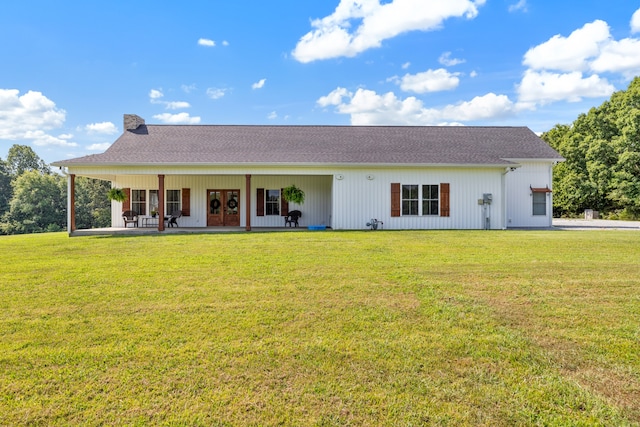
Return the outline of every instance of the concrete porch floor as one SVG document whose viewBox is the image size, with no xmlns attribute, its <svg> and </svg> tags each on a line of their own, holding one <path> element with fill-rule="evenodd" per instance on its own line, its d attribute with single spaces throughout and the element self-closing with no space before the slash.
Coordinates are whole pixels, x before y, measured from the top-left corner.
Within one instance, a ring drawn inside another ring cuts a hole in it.
<svg viewBox="0 0 640 427">
<path fill-rule="evenodd" d="M 89 236 L 107 236 L 112 235 L 125 236 L 148 235 L 185 234 L 209 234 L 232 233 L 238 233 L 247 232 L 244 227 L 232 227 L 223 226 L 219 227 L 170 227 L 161 232 L 157 228 L 147 227 L 115 227 L 88 229 L 80 229 L 69 233 L 70 237 Z M 253 227 L 249 233 L 254 232 L 258 233 L 263 232 L 287 232 L 308 231 L 308 227 Z"/>
</svg>

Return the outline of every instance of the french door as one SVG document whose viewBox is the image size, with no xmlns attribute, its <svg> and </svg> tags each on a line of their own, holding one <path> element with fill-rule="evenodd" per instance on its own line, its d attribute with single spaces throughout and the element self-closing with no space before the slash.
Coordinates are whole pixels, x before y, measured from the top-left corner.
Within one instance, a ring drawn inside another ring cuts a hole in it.
<svg viewBox="0 0 640 427">
<path fill-rule="evenodd" d="M 240 190 L 207 190 L 208 207 L 207 220 L 207 226 L 240 226 Z"/>
</svg>

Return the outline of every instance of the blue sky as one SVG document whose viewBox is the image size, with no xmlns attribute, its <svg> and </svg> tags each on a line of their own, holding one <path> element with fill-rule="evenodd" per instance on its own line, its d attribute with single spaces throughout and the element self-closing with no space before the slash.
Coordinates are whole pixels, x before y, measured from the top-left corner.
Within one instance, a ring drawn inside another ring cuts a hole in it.
<svg viewBox="0 0 640 427">
<path fill-rule="evenodd" d="M 518 125 L 543 133 L 558 123 L 571 123 L 578 115 L 608 99 L 613 91 L 625 89 L 633 77 L 640 74 L 640 2 L 627 0 L 411 0 L 217 1 L 62 1 L 26 0 L 4 3 L 0 7 L 0 153 L 3 160 L 12 144 L 29 145 L 47 162 L 104 151 L 122 133 L 122 115 L 136 113 L 149 123 L 315 125 Z"/>
</svg>

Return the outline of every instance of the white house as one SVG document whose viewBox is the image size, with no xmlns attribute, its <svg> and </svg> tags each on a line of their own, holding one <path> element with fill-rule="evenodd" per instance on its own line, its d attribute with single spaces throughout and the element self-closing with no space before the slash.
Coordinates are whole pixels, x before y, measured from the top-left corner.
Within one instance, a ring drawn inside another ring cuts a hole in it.
<svg viewBox="0 0 640 427">
<path fill-rule="evenodd" d="M 562 157 L 526 127 L 318 126 L 148 125 L 137 115 L 124 115 L 124 132 L 105 153 L 55 162 L 69 176 L 69 231 L 75 232 L 75 176 L 83 176 L 111 181 L 113 187 L 123 188 L 128 195 L 126 203 L 112 202 L 112 227 L 123 227 L 122 210 L 134 210 L 140 215 L 137 226 L 151 226 L 163 232 L 165 223 L 149 219 L 151 210 L 159 210 L 160 218 L 178 209 L 182 214 L 177 223 L 181 227 L 276 227 L 284 225 L 282 216 L 295 209 L 302 211 L 301 226 L 322 225 L 335 229 L 365 229 L 372 218 L 382 221 L 385 229 L 504 229 L 510 227 L 550 227 L 552 219 L 552 168 Z M 300 206 L 285 203 L 280 190 L 294 183 L 306 193 L 306 201 Z"/>
</svg>

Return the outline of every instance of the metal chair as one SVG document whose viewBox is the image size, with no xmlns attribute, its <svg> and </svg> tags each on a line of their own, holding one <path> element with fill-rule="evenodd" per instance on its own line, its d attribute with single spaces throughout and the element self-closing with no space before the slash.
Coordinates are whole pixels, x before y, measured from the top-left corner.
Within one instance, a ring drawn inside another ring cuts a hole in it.
<svg viewBox="0 0 640 427">
<path fill-rule="evenodd" d="M 175 210 L 177 211 L 173 211 L 169 217 L 165 217 L 165 221 L 167 221 L 167 226 L 169 227 L 173 227 L 174 225 L 178 227 L 177 219 L 181 217 L 183 213 L 179 210 Z"/>
<path fill-rule="evenodd" d="M 126 226 L 130 223 L 134 224 L 134 227 L 138 227 L 138 213 L 135 211 L 131 210 L 127 210 L 122 213 L 124 224 L 126 229 L 128 227 Z"/>
<path fill-rule="evenodd" d="M 288 224 L 290 228 L 291 227 L 293 226 L 298 227 L 298 220 L 302 215 L 302 213 L 298 210 L 295 210 L 291 211 L 284 217 L 285 221 L 285 228 Z"/>
</svg>

